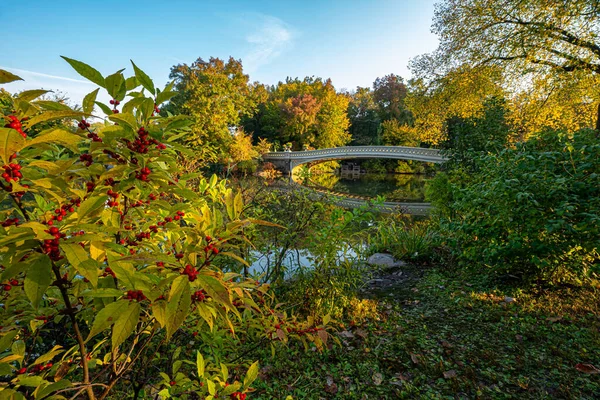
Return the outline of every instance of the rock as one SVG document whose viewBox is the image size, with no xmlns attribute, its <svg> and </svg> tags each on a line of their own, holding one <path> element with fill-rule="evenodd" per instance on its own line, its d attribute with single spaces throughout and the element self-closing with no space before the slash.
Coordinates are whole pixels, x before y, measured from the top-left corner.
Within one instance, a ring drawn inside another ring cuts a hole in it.
<svg viewBox="0 0 600 400">
<path fill-rule="evenodd" d="M 368 258 L 366 262 L 370 265 L 386 269 L 397 269 L 407 264 L 402 261 L 397 261 L 392 255 L 384 253 L 375 253 Z"/>
</svg>

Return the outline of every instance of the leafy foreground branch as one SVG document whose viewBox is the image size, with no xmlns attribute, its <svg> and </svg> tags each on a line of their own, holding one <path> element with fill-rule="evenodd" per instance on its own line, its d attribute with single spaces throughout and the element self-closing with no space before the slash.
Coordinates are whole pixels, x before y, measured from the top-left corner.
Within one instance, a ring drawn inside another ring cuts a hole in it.
<svg viewBox="0 0 600 400">
<path fill-rule="evenodd" d="M 193 153 L 182 144 L 190 122 L 183 117 L 160 117 L 159 106 L 176 94 L 169 85 L 162 91 L 132 62 L 135 75 L 126 79 L 121 71 L 105 77 L 87 64 L 63 57 L 78 73 L 100 87 L 83 99 L 82 111 L 75 111 L 61 103 L 37 99 L 47 91 L 34 89 L 2 100 L 0 106 L 6 125 L 0 129 L 0 156 L 4 169 L 0 183 L 0 262 L 1 266 L 0 393 L 2 398 L 73 398 L 105 399 L 132 395 L 136 398 L 223 398 L 244 400 L 258 374 L 258 363 L 246 358 L 247 350 L 259 343 L 287 342 L 291 337 L 322 349 L 330 336 L 329 317 L 299 320 L 279 310 L 268 285 L 221 270 L 225 258 L 243 263 L 237 244 L 246 241 L 243 229 L 253 223 L 267 223 L 243 217 L 243 199 L 215 177 L 207 181 L 196 174 L 183 174 L 177 162 L 179 156 Z M 96 101 L 100 88 L 105 88 L 112 99 L 109 105 Z M 91 124 L 95 107 L 106 114 L 104 123 Z M 21 78 L 0 70 L 0 83 L 7 83 Z M 293 319 L 295 329 L 284 330 L 272 327 Z"/>
</svg>

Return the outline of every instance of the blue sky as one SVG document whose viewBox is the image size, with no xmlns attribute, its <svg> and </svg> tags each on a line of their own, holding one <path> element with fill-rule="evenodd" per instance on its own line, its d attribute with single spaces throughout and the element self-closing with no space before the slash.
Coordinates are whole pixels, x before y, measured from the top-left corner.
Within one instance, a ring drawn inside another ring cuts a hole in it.
<svg viewBox="0 0 600 400">
<path fill-rule="evenodd" d="M 83 61 L 93 66 L 105 75 L 126 67 L 125 75 L 131 75 L 130 58 L 161 86 L 167 82 L 170 67 L 178 63 L 191 63 L 199 57 L 206 59 L 212 57 L 241 59 L 245 70 L 253 81 L 274 84 L 288 77 L 318 76 L 331 79 L 337 89 L 370 86 L 376 78 L 393 72 L 409 78 L 407 66 L 409 58 L 435 49 L 438 40 L 430 31 L 434 0 L 247 1 L 113 0 L 96 1 L 84 0 L 21 0 L 4 4 L 0 11 L 0 55 L 0 68 L 16 73 L 25 79 L 24 83 L 2 85 L 9 91 L 38 88 L 63 90 L 76 102 L 95 87 L 81 82 L 81 78 L 58 56 L 63 55 Z"/>
</svg>

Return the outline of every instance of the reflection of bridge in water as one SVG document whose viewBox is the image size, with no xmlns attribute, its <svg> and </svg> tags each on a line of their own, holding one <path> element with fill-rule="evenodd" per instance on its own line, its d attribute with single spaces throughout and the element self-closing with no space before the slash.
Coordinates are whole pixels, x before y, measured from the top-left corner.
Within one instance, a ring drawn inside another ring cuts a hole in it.
<svg viewBox="0 0 600 400">
<path fill-rule="evenodd" d="M 422 162 L 441 163 L 447 160 L 437 149 L 430 149 L 400 146 L 352 146 L 307 151 L 285 152 L 271 152 L 263 155 L 263 160 L 272 163 L 285 174 L 291 174 L 295 167 L 310 162 L 319 162 L 331 160 L 371 158 L 377 158 L 420 161 Z M 402 212 L 414 215 L 428 215 L 431 209 L 430 203 L 386 202 L 374 206 L 382 212 Z M 354 208 L 365 204 L 372 200 L 340 193 L 334 193 L 318 188 L 310 188 L 316 192 L 332 196 L 337 204 L 343 207 Z M 352 171 L 344 172 L 358 178 L 361 171 L 355 172 L 353 167 Z"/>
</svg>

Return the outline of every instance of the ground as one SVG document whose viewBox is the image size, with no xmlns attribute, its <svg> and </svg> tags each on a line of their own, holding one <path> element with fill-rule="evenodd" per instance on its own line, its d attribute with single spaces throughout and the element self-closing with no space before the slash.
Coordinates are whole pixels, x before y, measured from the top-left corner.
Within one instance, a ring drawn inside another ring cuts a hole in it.
<svg viewBox="0 0 600 400">
<path fill-rule="evenodd" d="M 362 296 L 377 300 L 378 316 L 341 327 L 338 333 L 341 344 L 321 354 L 292 346 L 278 350 L 274 357 L 264 354 L 269 361 L 263 364 L 260 383 L 251 398 L 270 398 L 285 399 L 288 394 L 295 399 L 381 399 L 387 398 L 508 399 L 542 399 L 546 398 L 589 399 L 600 398 L 600 332 L 600 288 L 596 286 L 535 288 L 524 290 L 490 288 L 490 284 L 479 277 L 466 275 L 444 267 L 405 265 L 368 284 Z"/>
</svg>

